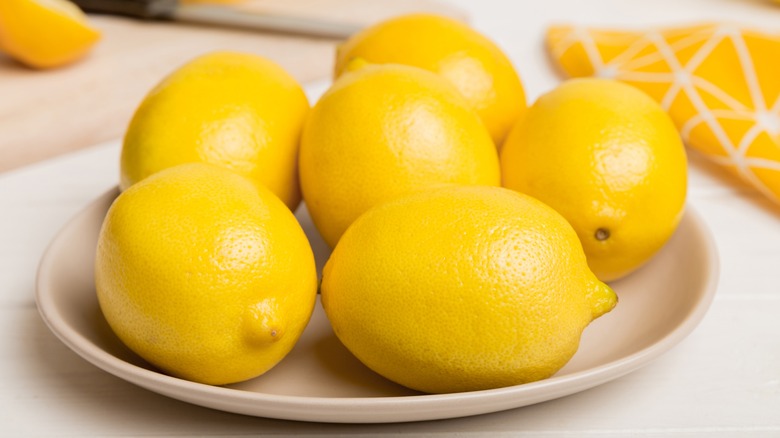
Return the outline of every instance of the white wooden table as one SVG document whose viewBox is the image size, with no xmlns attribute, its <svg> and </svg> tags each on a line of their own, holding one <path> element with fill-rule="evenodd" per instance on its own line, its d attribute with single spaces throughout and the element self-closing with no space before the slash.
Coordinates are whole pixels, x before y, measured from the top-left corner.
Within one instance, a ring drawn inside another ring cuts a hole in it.
<svg viewBox="0 0 780 438">
<path fill-rule="evenodd" d="M 107 374 L 78 357 L 51 334 L 38 315 L 34 300 L 36 266 L 47 244 L 61 226 L 83 206 L 117 182 L 118 142 L 112 142 L 0 175 L 0 436 L 141 436 L 328 435 L 375 434 L 379 435 L 538 436 L 554 437 L 615 436 L 780 437 L 780 208 L 744 186 L 729 181 L 718 171 L 696 157 L 691 158 L 689 204 L 704 217 L 715 237 L 721 256 L 721 283 L 709 313 L 693 334 L 664 356 L 632 374 L 576 395 L 520 409 L 469 418 L 431 422 L 388 425 L 327 425 L 279 421 L 234 415 L 190 405 L 148 392 Z M 552 21 L 636 25 L 679 23 L 715 19 L 767 27 L 780 23 L 780 8 L 761 1 L 712 0 L 656 1 L 595 0 L 587 2 L 549 0 L 512 5 L 485 0 L 473 4 L 463 1 L 461 6 L 472 12 L 474 25 L 499 42 L 520 69 L 530 99 L 552 87 L 559 80 L 545 59 L 541 45 L 544 26 Z M 314 95 L 322 85 L 308 87 Z"/>
</svg>

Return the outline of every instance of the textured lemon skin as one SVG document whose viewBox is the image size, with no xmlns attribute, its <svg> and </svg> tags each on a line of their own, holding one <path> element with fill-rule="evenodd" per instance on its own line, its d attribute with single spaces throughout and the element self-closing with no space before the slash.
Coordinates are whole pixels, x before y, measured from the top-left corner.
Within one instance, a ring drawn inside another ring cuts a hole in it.
<svg viewBox="0 0 780 438">
<path fill-rule="evenodd" d="M 86 17 L 77 6 L 66 0 L 1 0 L 0 5 L 0 49 L 15 59 L 31 67 L 43 69 L 57 67 L 76 61 L 86 55 L 101 36 L 100 32 L 89 24 Z"/>
<path fill-rule="evenodd" d="M 278 65 L 260 56 L 234 52 L 215 52 L 197 58 L 178 69 L 150 91 L 134 114 L 125 136 L 121 156 L 121 185 L 123 189 L 162 169 L 189 162 L 205 162 L 226 167 L 246 177 L 258 185 L 267 187 L 294 210 L 301 200 L 297 171 L 297 159 L 300 131 L 309 108 L 308 100 L 298 82 Z"/>
<path fill-rule="evenodd" d="M 109 209 L 100 232 L 95 263 L 95 278 L 98 299 L 105 318 L 119 338 L 132 350 L 151 363 L 174 376 L 209 384 L 225 384 L 244 380 L 260 375 L 278 363 L 293 347 L 309 320 L 316 296 L 317 281 L 313 255 L 305 235 L 289 209 L 267 189 L 259 188 L 229 170 L 194 162 L 162 171 L 124 191 Z"/>
<path fill-rule="evenodd" d="M 409 196 L 378 206 L 357 219 L 341 239 L 324 268 L 321 289 L 323 307 L 339 340 L 364 364 L 392 381 L 423 392 L 442 393 L 487 389 L 524 383 L 547 378 L 563 366 L 577 350 L 581 332 L 593 319 L 612 309 L 618 300 L 614 292 L 590 273 L 576 233 L 558 213 L 533 198 L 500 187 L 454 186 Z"/>
<path fill-rule="evenodd" d="M 333 247 L 349 224 L 372 206 L 410 193 L 447 183 L 500 186 L 500 174 L 497 153 L 483 124 L 453 87 L 434 74 L 418 68 L 399 65 L 366 65 L 353 72 L 343 75 L 320 99 L 311 112 L 303 131 L 299 164 L 302 192 L 313 221 L 327 243 Z"/>
<path fill-rule="evenodd" d="M 596 79 L 574 79 L 566 82 L 554 90 L 542 96 L 528 110 L 507 139 L 501 155 L 503 185 L 530 195 L 553 207 L 570 222 L 580 237 L 591 268 L 601 280 L 610 281 L 623 277 L 639 267 L 652 257 L 673 234 L 683 214 L 687 188 L 687 160 L 683 144 L 671 120 L 658 104 L 638 89 L 615 81 Z"/>
<path fill-rule="evenodd" d="M 412 14 L 390 19 L 369 27 L 354 35 L 338 48 L 335 69 L 336 77 L 344 72 L 348 63 L 355 58 L 362 58 L 372 63 L 394 63 L 410 65 L 426 69 L 442 76 L 452 83 L 463 95 L 485 123 L 496 145 L 500 146 L 511 128 L 526 106 L 526 99 L 522 83 L 511 62 L 496 44 L 467 25 L 449 18 L 428 14 Z"/>
</svg>

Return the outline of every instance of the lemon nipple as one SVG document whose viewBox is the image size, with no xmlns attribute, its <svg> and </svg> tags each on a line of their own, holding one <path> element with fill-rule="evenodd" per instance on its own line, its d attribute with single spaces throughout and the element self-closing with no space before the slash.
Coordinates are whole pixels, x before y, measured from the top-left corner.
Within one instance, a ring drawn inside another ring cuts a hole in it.
<svg viewBox="0 0 780 438">
<path fill-rule="evenodd" d="M 266 299 L 253 305 L 248 308 L 244 319 L 244 335 L 246 340 L 253 343 L 267 344 L 277 342 L 284 334 L 284 326 L 281 320 L 278 316 L 278 306 L 274 300 Z"/>
</svg>

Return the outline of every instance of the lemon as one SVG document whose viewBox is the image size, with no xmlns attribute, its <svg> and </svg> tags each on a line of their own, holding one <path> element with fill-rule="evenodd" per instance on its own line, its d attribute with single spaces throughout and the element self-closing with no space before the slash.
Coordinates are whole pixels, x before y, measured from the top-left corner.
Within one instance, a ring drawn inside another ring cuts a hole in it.
<svg viewBox="0 0 780 438">
<path fill-rule="evenodd" d="M 395 63 L 415 66 L 440 74 L 455 86 L 464 96 L 486 125 L 496 145 L 500 146 L 514 123 L 526 106 L 523 85 L 512 63 L 496 44 L 467 25 L 446 17 L 428 14 L 412 14 L 389 19 L 369 27 L 354 35 L 338 48 L 335 68 L 337 76 L 343 73 L 351 59 L 361 58 L 373 63 Z"/>
<path fill-rule="evenodd" d="M 356 220 L 343 236 L 324 267 L 321 289 L 323 307 L 339 340 L 365 365 L 392 381 L 420 391 L 442 393 L 487 389 L 519 384 L 550 377 L 576 353 L 582 331 L 594 319 L 613 309 L 618 296 L 590 272 L 576 233 L 560 214 L 533 198 L 499 187 L 452 186 L 405 197 L 375 207 Z"/>
<path fill-rule="evenodd" d="M 246 177 L 259 186 L 266 186 L 294 210 L 300 201 L 297 168 L 297 159 L 300 132 L 309 107 L 306 96 L 297 81 L 275 63 L 256 55 L 233 52 L 214 52 L 197 58 L 178 69 L 151 90 L 136 111 L 125 135 L 121 156 L 121 185 L 123 189 L 162 169 L 189 162 L 205 162 L 223 166 Z"/>
<path fill-rule="evenodd" d="M 414 67 L 390 64 L 353 66 L 356 70 L 340 77 L 320 99 L 311 111 L 302 135 L 299 165 L 302 192 L 313 221 L 327 243 L 333 247 L 346 228 L 361 214 L 372 206 L 400 196 L 446 183 L 500 185 L 498 156 L 485 127 L 454 88 L 433 73 Z"/>
<path fill-rule="evenodd" d="M 89 24 L 86 16 L 76 5 L 66 0 L 1 0 L 0 5 L 0 49 L 17 60 L 31 67 L 38 68 L 51 68 L 70 63 L 84 56 L 101 37 L 100 32 Z"/>
<path fill-rule="evenodd" d="M 95 279 L 100 308 L 114 332 L 128 347 L 153 365 L 174 376 L 206 384 L 226 384 L 252 378 L 272 368 L 292 349 L 308 322 L 315 302 L 317 283 L 313 254 L 305 235 L 289 209 L 272 193 L 225 169 L 201 163 L 189 163 L 161 171 L 124 191 L 109 209 L 100 232 L 95 265 Z"/>
<path fill-rule="evenodd" d="M 572 224 L 582 242 L 590 267 L 601 280 L 610 281 L 625 276 L 649 260 L 673 234 L 683 214 L 687 188 L 686 157 L 682 142 L 670 118 L 657 103 L 638 89 L 616 81 L 597 79 L 577 79 L 566 82 L 537 100 L 513 130 L 506 142 L 501 155 L 503 186 L 531 195 L 553 207 Z"/>
</svg>

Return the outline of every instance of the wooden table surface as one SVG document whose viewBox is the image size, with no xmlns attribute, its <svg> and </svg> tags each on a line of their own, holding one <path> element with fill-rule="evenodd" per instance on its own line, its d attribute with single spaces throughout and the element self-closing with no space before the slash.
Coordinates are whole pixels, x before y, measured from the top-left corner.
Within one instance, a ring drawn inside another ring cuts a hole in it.
<svg viewBox="0 0 780 438">
<path fill-rule="evenodd" d="M 99 370 L 72 352 L 49 331 L 38 314 L 34 300 L 36 267 L 47 244 L 69 218 L 100 194 L 117 183 L 119 143 L 114 141 L 0 174 L 0 436 L 231 436 L 254 435 L 293 436 L 401 435 L 422 436 L 602 437 L 629 436 L 656 437 L 780 437 L 780 222 L 780 208 L 757 193 L 724 177 L 722 173 L 694 155 L 690 164 L 689 206 L 699 212 L 715 237 L 721 260 L 720 282 L 714 302 L 699 327 L 679 345 L 644 368 L 613 381 L 575 395 L 519 409 L 468 418 L 404 424 L 368 425 L 329 425 L 281 421 L 230 414 L 198 407 L 149 392 Z M 547 61 L 541 46 L 543 28 L 553 21 L 625 25 L 674 24 L 712 19 L 770 28 L 780 22 L 780 9 L 762 1 L 700 0 L 659 0 L 652 2 L 621 0 L 556 0 L 508 3 L 497 0 L 461 1 L 459 5 L 469 12 L 476 27 L 499 42 L 520 70 L 531 100 L 561 80 Z M 27 124 L 19 117 L 19 129 L 46 130 L 48 125 Z M 306 85 L 314 99 L 325 83 Z M 151 50 L 176 52 L 158 40 Z M 96 106 L 94 97 L 82 96 L 84 108 Z"/>
</svg>

